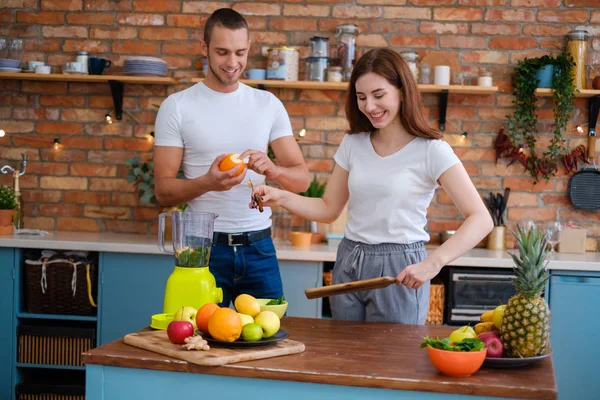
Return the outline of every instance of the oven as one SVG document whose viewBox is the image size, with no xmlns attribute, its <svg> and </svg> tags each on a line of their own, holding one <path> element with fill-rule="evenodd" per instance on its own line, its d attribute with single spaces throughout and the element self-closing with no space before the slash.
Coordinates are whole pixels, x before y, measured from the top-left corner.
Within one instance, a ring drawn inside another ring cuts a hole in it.
<svg viewBox="0 0 600 400">
<path fill-rule="evenodd" d="M 516 290 L 512 283 L 514 276 L 512 269 L 449 267 L 448 292 L 446 312 L 446 322 L 451 325 L 474 325 L 480 321 L 480 316 L 484 311 L 493 309 L 502 304 L 506 304 L 511 297 L 515 294 Z"/>
</svg>

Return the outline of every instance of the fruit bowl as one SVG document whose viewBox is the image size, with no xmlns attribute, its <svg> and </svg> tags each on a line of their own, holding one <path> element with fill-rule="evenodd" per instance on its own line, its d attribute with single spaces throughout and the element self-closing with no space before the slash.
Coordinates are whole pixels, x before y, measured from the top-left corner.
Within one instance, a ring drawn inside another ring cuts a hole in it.
<svg viewBox="0 0 600 400">
<path fill-rule="evenodd" d="M 274 299 L 257 299 L 260 305 L 260 310 L 261 312 L 267 310 L 273 311 L 279 318 L 280 319 L 283 317 L 286 311 L 288 306 L 288 302 L 284 300 L 283 304 L 275 305 L 265 305 L 270 301 Z"/>
<path fill-rule="evenodd" d="M 486 354 L 486 348 L 480 351 L 464 352 L 466 351 L 454 351 L 442 350 L 427 346 L 428 355 L 432 363 L 437 370 L 442 373 L 449 376 L 462 377 L 470 376 L 479 370 L 485 360 Z"/>
</svg>

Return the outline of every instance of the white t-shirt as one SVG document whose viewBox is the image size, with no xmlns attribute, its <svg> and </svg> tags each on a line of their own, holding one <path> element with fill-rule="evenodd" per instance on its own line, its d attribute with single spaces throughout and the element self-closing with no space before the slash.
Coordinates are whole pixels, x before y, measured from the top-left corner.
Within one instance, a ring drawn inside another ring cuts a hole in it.
<svg viewBox="0 0 600 400">
<path fill-rule="evenodd" d="M 238 89 L 231 93 L 223 93 L 212 90 L 201 82 L 187 89 L 169 96 L 161 105 L 155 122 L 155 146 L 184 147 L 183 162 L 183 171 L 187 179 L 192 179 L 205 174 L 217 156 L 221 154 L 235 153 L 239 154 L 248 149 L 260 150 L 266 152 L 269 143 L 281 137 L 293 134 L 288 114 L 280 100 L 268 91 L 258 90 L 240 83 Z M 266 177 L 249 170 L 243 182 L 227 191 L 207 193 L 189 202 L 190 211 L 214 212 L 220 215 L 215 221 L 215 231 L 232 233 L 264 229 L 270 226 L 271 209 L 266 207 L 263 213 L 248 207 L 251 197 L 251 190 L 247 185 L 247 177 L 256 186 L 264 183 Z"/>
<path fill-rule="evenodd" d="M 395 153 L 385 157 L 380 156 L 375 152 L 368 133 L 345 135 L 334 157 L 337 164 L 349 172 L 348 184 L 349 188 L 348 220 L 344 234 L 348 239 L 369 244 L 392 243 L 407 244 L 420 241 L 429 242 L 429 236 L 425 230 L 427 209 L 438 185 L 437 180 L 443 172 L 460 161 L 448 144 L 441 140 L 433 140 L 416 137 L 403 148 Z"/>
</svg>

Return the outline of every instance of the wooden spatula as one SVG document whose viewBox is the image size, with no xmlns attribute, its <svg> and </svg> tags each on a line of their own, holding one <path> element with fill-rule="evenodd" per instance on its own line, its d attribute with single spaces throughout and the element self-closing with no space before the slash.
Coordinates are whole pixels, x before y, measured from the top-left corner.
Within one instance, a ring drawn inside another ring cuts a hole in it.
<svg viewBox="0 0 600 400">
<path fill-rule="evenodd" d="M 384 288 L 395 283 L 397 278 L 387 276 L 386 277 L 374 278 L 365 280 L 361 280 L 347 283 L 333 285 L 317 288 L 306 289 L 305 292 L 307 299 L 313 299 L 342 294 L 375 289 Z"/>
</svg>

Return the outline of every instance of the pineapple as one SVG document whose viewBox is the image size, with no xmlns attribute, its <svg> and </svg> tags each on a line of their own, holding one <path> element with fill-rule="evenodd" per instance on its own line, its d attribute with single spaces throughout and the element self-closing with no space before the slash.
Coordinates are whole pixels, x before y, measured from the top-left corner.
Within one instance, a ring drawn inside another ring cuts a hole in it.
<svg viewBox="0 0 600 400">
<path fill-rule="evenodd" d="M 517 231 L 514 235 L 519 249 L 519 255 L 510 254 L 515 263 L 514 271 L 515 275 L 513 282 L 517 292 L 509 301 L 505 309 L 500 330 L 506 356 L 526 358 L 542 355 L 546 352 L 549 340 L 549 331 L 550 311 L 548 305 L 542 296 L 545 285 L 549 278 L 546 268 L 546 258 L 548 253 L 546 235 L 536 227 L 524 230 L 517 226 Z"/>
</svg>

